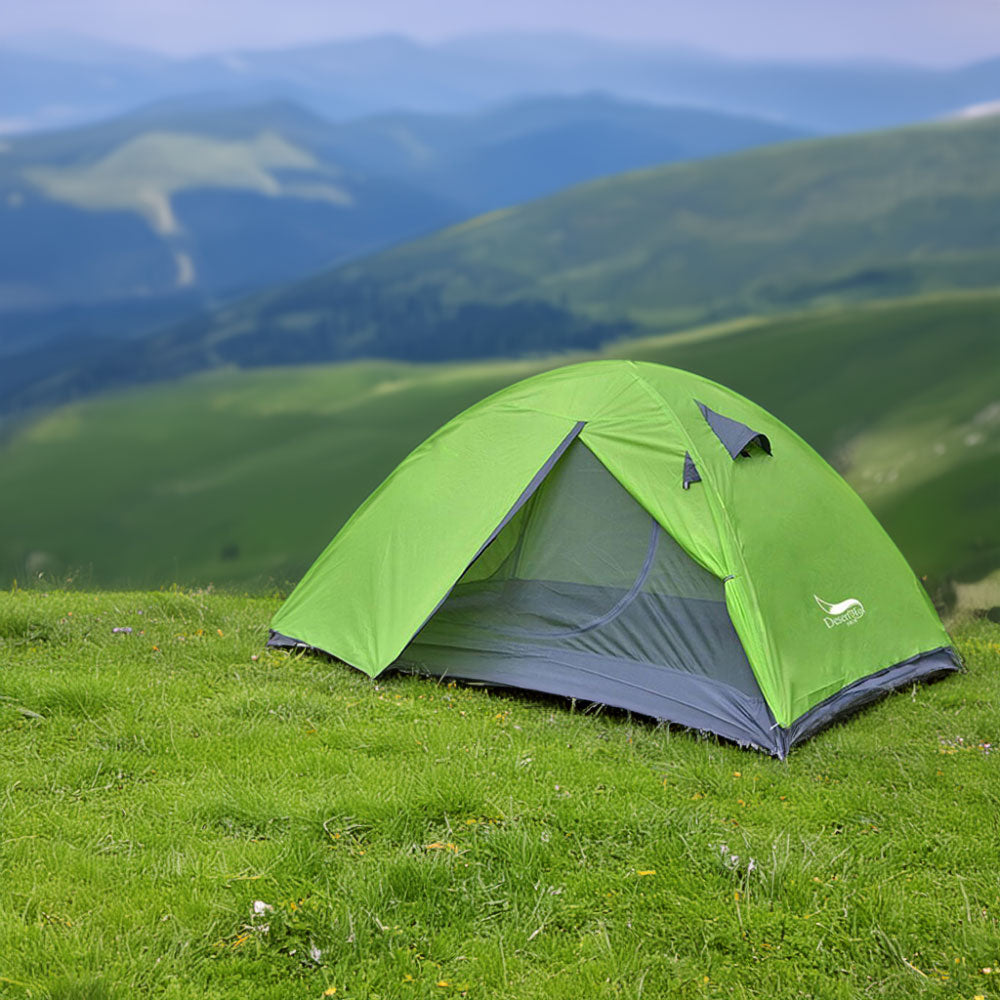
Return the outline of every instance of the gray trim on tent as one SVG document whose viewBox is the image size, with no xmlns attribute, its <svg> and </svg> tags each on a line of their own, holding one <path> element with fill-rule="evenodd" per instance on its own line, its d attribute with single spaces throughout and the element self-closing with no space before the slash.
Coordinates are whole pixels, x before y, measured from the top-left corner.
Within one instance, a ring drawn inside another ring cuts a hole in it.
<svg viewBox="0 0 1000 1000">
<path fill-rule="evenodd" d="M 683 474 L 683 481 L 682 485 L 685 490 L 689 489 L 692 484 L 697 482 L 701 482 L 701 477 L 693 460 L 689 452 L 685 452 L 685 456 Z"/>
<path fill-rule="evenodd" d="M 447 646 L 424 646 L 407 652 L 395 665 L 405 671 L 536 691 L 598 703 L 692 728 L 713 732 L 740 744 L 778 753 L 773 731 L 774 719 L 762 697 L 748 695 L 720 681 L 684 671 L 575 650 L 555 649 L 544 655 L 511 656 L 509 652 L 498 653 Z M 434 666 L 425 665 L 420 654 L 427 654 Z"/>
<path fill-rule="evenodd" d="M 963 668 L 956 652 L 952 647 L 942 647 L 923 653 L 860 679 L 840 690 L 799 717 L 786 729 L 780 729 L 780 746 L 776 752 L 783 757 L 792 746 L 809 738 L 821 729 L 843 717 L 911 683 L 931 681 Z"/>
<path fill-rule="evenodd" d="M 754 430 L 740 422 L 713 411 L 704 404 L 697 403 L 706 421 L 734 460 L 741 455 L 750 444 L 757 443 L 768 455 L 772 454 L 771 444 L 767 436 Z"/>
<path fill-rule="evenodd" d="M 763 697 L 750 696 L 721 681 L 664 667 L 562 649 L 545 656 L 512 657 L 509 653 L 490 653 L 437 646 L 427 648 L 433 657 L 434 669 L 426 669 L 418 659 L 400 659 L 395 666 L 405 672 L 458 679 L 494 686 L 532 690 L 606 705 L 685 727 L 715 733 L 742 746 L 763 750 L 783 760 L 791 748 L 832 724 L 907 684 L 934 680 L 961 668 L 954 650 L 948 647 L 932 650 L 857 681 L 805 713 L 788 728 L 778 726 Z M 619 675 L 627 669 L 628 680 Z"/>
<path fill-rule="evenodd" d="M 325 655 L 333 655 L 321 650 L 306 643 L 278 632 L 273 629 L 269 629 L 270 634 L 266 646 L 272 648 L 299 649 L 321 653 Z"/>
<path fill-rule="evenodd" d="M 543 657 L 512 658 L 509 653 L 495 654 L 444 647 L 433 647 L 436 667 L 446 659 L 456 661 L 443 671 L 425 669 L 418 660 L 400 659 L 394 667 L 402 672 L 453 678 L 491 686 L 519 688 L 599 703 L 690 728 L 711 732 L 744 746 L 763 750 L 783 760 L 791 748 L 832 724 L 911 683 L 933 681 L 963 668 L 956 652 L 951 646 L 931 650 L 854 682 L 803 714 L 788 728 L 778 726 L 763 697 L 752 697 L 723 682 L 676 670 L 629 661 L 629 681 L 613 675 L 623 660 L 566 650 Z M 294 648 L 330 656 L 325 651 L 272 630 L 268 647 Z"/>
</svg>

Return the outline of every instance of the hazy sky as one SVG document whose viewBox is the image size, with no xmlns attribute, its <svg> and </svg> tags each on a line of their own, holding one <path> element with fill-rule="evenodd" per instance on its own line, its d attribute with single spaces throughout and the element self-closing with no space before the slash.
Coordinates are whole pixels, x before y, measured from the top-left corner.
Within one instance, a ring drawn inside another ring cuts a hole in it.
<svg viewBox="0 0 1000 1000">
<path fill-rule="evenodd" d="M 270 47 L 311 40 L 387 32 L 401 33 L 429 40 L 497 30 L 571 30 L 600 36 L 686 44 L 734 55 L 800 58 L 857 56 L 949 64 L 1000 54 L 1000 0 L 657 0 L 495 0 L 489 4 L 474 0 L 0 0 L 0 36 L 55 31 L 81 32 L 115 41 L 142 45 L 180 54 L 239 47 Z"/>
</svg>

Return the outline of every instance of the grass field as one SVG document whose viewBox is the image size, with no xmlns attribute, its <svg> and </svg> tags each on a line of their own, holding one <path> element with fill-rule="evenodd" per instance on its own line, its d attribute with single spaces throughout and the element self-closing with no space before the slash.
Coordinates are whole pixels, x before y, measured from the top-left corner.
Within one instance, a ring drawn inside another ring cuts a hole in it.
<svg viewBox="0 0 1000 1000">
<path fill-rule="evenodd" d="M 1000 627 L 978 620 L 956 631 L 969 672 L 894 696 L 799 748 L 784 763 L 686 732 L 557 700 L 389 675 L 376 683 L 338 663 L 263 650 L 267 621 L 279 600 L 176 590 L 149 593 L 3 592 L 0 596 L 0 770 L 4 790 L 0 866 L 0 997 L 111 1000 L 128 997 L 285 998 L 661 998 L 1000 998 Z"/>
<path fill-rule="evenodd" d="M 44 576 L 94 586 L 158 586 L 174 581 L 265 589 L 297 579 L 360 502 L 413 446 L 465 407 L 512 381 L 583 356 L 415 366 L 397 362 L 357 362 L 343 365 L 218 371 L 66 406 L 11 430 L 0 449 L 0 584 Z M 924 298 L 771 320 L 754 320 L 617 344 L 606 355 L 667 363 L 706 375 L 745 393 L 788 423 L 842 470 L 875 511 L 920 575 L 975 581 L 1000 568 L 1000 389 L 995 375 L 1000 368 L 1000 294 L 979 293 Z"/>
</svg>

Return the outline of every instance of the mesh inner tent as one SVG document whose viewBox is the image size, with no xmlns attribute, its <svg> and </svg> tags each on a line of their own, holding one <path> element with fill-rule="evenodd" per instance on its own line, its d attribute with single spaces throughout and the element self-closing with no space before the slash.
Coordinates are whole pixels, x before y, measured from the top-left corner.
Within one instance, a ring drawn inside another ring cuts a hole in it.
<svg viewBox="0 0 1000 1000">
<path fill-rule="evenodd" d="M 591 683 L 602 691 L 600 700 L 641 711 L 642 694 L 607 692 L 608 685 L 646 690 L 653 688 L 678 689 L 676 673 L 716 683 L 754 703 L 759 714 L 764 711 L 758 685 L 725 607 L 724 583 L 694 562 L 662 527 L 638 504 L 579 439 L 572 443 L 537 490 L 459 579 L 450 594 L 402 654 L 397 665 L 473 679 L 507 678 L 500 682 L 577 696 L 577 691 L 544 675 L 572 676 L 573 671 L 592 673 Z"/>
</svg>

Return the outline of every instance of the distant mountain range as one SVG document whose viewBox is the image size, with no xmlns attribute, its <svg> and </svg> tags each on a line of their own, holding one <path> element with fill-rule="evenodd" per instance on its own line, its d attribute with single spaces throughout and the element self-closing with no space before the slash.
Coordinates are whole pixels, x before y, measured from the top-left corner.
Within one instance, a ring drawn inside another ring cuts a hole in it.
<svg viewBox="0 0 1000 1000">
<path fill-rule="evenodd" d="M 782 121 L 810 131 L 846 131 L 884 127 L 936 117 L 1000 97 L 1000 58 L 950 70 L 877 62 L 797 63 L 735 60 L 692 50 L 556 34 L 467 37 L 433 45 L 391 35 L 329 42 L 275 51 L 239 51 L 182 59 L 80 39 L 46 39 L 0 45 L 0 132 L 55 127 L 109 116 L 158 99 L 209 92 L 256 101 L 280 98 L 299 102 L 329 118 L 341 120 L 388 111 L 464 112 L 537 93 L 574 94 L 602 90 L 627 99 L 699 106 Z"/>
<path fill-rule="evenodd" d="M 822 131 L 868 127 L 952 112 L 983 117 L 1000 96 L 1000 60 L 949 71 L 867 63 L 834 64 L 748 63 L 686 50 L 605 41 L 570 35 L 497 35 L 428 45 L 390 36 L 318 44 L 290 50 L 236 53 L 182 59 L 71 37 L 0 43 L 0 131 L 116 114 L 95 124 L 0 137 L 0 358 L 56 341 L 137 336 L 263 288 L 289 282 L 494 210 L 530 201 L 595 178 L 801 138 Z M 690 310 L 686 303 L 721 265 L 697 259 L 698 239 L 678 250 L 695 267 L 666 319 L 670 324 L 730 311 L 732 288 Z M 802 295 L 798 259 L 753 300 Z M 576 302 L 555 324 L 547 307 L 536 312 L 575 339 L 581 329 Z M 622 328 L 621 315 L 601 318 L 600 337 Z M 742 195 L 743 178 L 733 178 L 721 201 Z M 454 353 L 456 334 L 440 337 L 442 353 Z M 589 205 L 569 202 L 571 212 L 590 211 Z"/>
<path fill-rule="evenodd" d="M 106 388 L 226 365 L 253 366 L 381 357 L 421 361 L 523 355 L 594 348 L 629 333 L 670 330 L 741 316 L 997 285 L 1000 263 L 1000 119 L 982 119 L 846 137 L 785 143 L 693 163 L 684 162 L 593 181 L 539 200 L 500 210 L 297 282 L 213 309 L 128 344 L 107 336 L 24 350 L 0 366 L 0 399 L 8 412 Z"/>
<path fill-rule="evenodd" d="M 229 362 L 255 364 L 377 356 L 422 360 L 545 351 L 567 346 L 588 347 L 625 328 L 673 329 L 735 317 L 959 288 L 996 286 L 1000 271 L 1000 118 L 770 146 L 695 163 L 680 163 L 594 181 L 541 200 L 492 213 L 277 290 L 236 303 L 172 331 L 162 343 L 207 344 Z M 577 331 L 564 344 L 564 330 Z"/>
<path fill-rule="evenodd" d="M 232 293 L 296 278 L 319 268 L 489 210 L 544 195 L 580 181 L 635 168 L 793 138 L 802 133 L 774 123 L 708 111 L 628 103 L 601 95 L 530 100 L 463 115 L 395 114 L 335 125 L 296 105 L 279 101 L 250 106 L 177 99 L 116 119 L 76 129 L 9 138 L 0 153 L 0 311 L 58 308 L 70 303 L 98 307 L 118 301 Z M 52 322 L 31 320 L 35 333 Z M 8 327 L 24 327 L 8 316 Z"/>
</svg>

